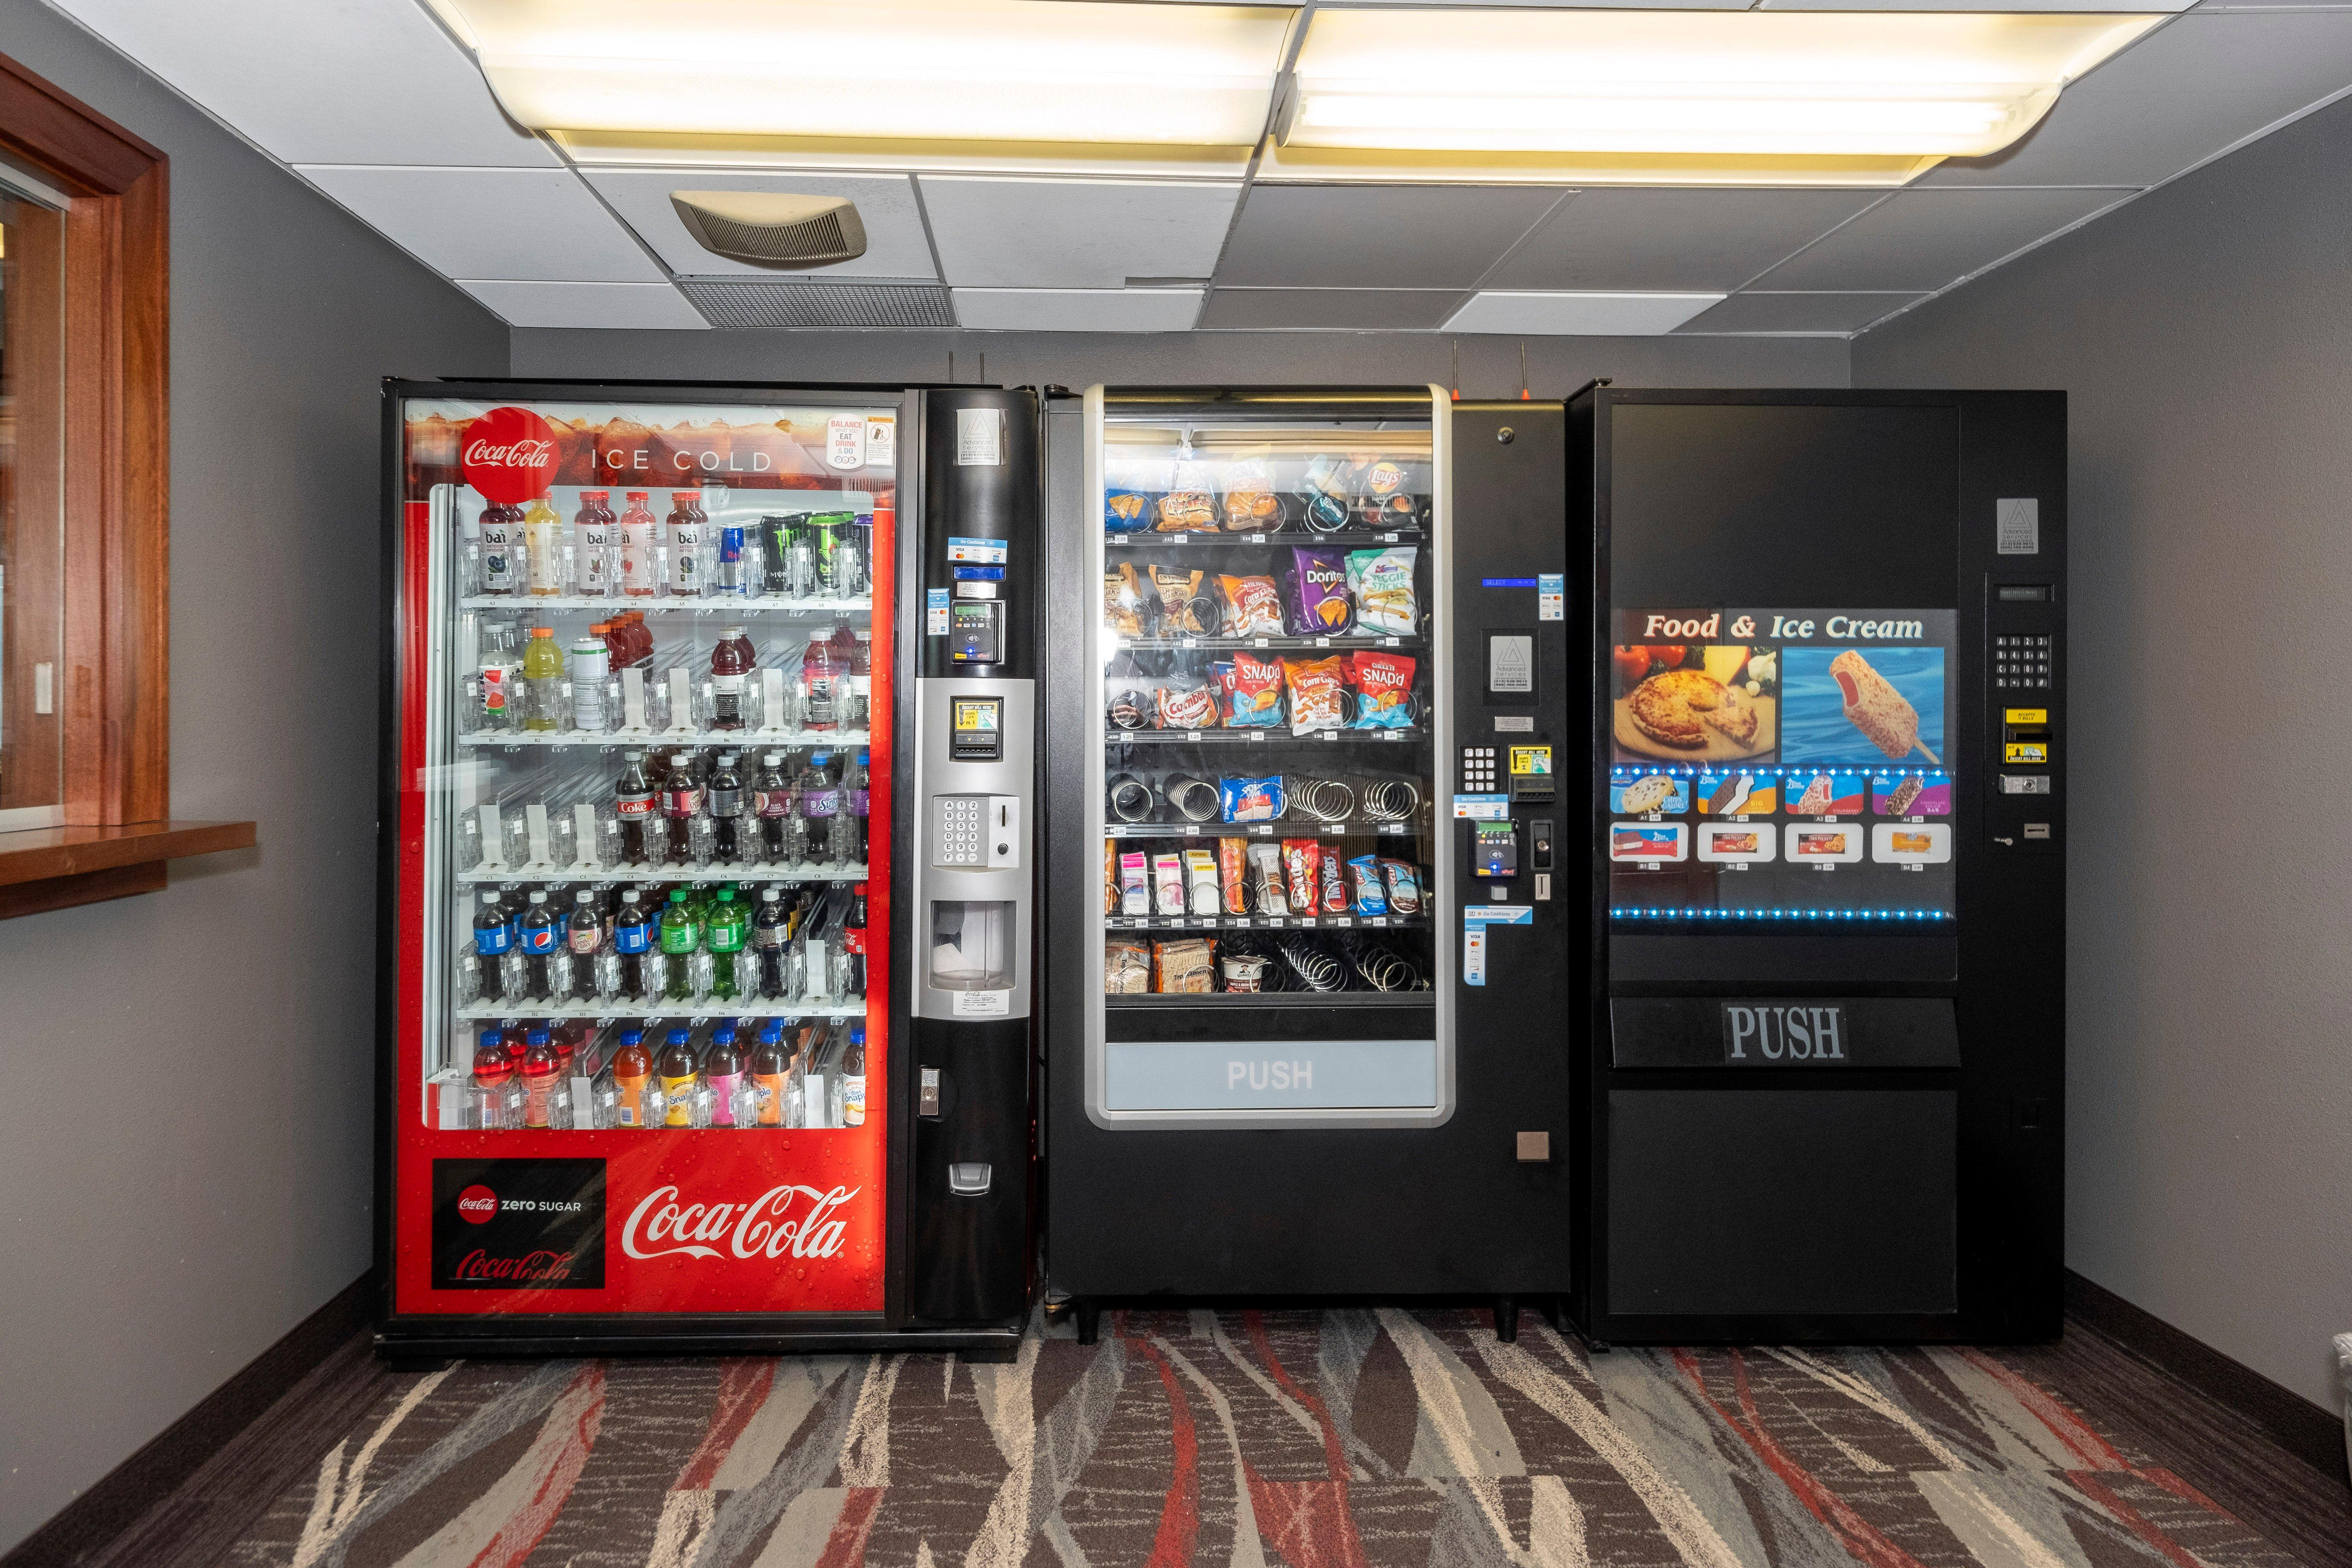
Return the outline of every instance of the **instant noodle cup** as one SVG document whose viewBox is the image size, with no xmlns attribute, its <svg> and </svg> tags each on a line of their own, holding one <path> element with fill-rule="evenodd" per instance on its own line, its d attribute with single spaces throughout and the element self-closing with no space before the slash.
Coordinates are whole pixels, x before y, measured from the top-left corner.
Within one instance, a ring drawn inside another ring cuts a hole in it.
<svg viewBox="0 0 2352 1568">
<path fill-rule="evenodd" d="M 1402 729 L 1413 723 L 1411 699 L 1416 661 L 1410 657 L 1373 650 L 1363 650 L 1348 655 L 1348 681 L 1357 694 L 1356 713 L 1350 727 L 1360 729 Z"/>
<path fill-rule="evenodd" d="M 1291 721 L 1294 732 L 1341 728 L 1346 724 L 1341 658 L 1335 654 L 1319 659 L 1285 659 L 1283 663 L 1290 696 Z"/>
</svg>

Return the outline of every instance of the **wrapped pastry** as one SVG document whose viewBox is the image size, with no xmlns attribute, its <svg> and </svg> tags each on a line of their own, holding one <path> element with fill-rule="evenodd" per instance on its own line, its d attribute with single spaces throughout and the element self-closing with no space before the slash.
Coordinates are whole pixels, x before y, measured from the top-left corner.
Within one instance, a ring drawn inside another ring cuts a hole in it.
<svg viewBox="0 0 2352 1568">
<path fill-rule="evenodd" d="M 1105 957 L 1105 992 L 1113 994 L 1148 994 L 1150 982 L 1150 955 L 1149 946 L 1142 940 L 1123 935 L 1112 935 L 1107 940 Z"/>
<path fill-rule="evenodd" d="M 1157 981 L 1156 991 L 1162 994 L 1207 994 L 1214 991 L 1213 943 L 1207 938 L 1188 938 L 1153 943 L 1152 957 Z"/>
<path fill-rule="evenodd" d="M 1144 593 L 1142 584 L 1132 563 L 1122 563 L 1106 571 L 1104 585 L 1105 626 L 1112 635 L 1124 637 L 1140 637 L 1143 634 Z"/>
<path fill-rule="evenodd" d="M 1214 616 L 1214 605 L 1201 593 L 1204 572 L 1156 564 L 1150 568 L 1151 585 L 1160 608 L 1160 632 L 1161 636 L 1210 635 Z"/>
</svg>

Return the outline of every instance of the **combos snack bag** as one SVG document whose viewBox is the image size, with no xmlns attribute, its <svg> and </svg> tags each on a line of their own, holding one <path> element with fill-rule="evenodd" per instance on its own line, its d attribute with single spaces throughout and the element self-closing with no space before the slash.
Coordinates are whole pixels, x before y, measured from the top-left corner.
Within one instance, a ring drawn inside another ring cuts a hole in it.
<svg viewBox="0 0 2352 1568">
<path fill-rule="evenodd" d="M 1299 636 L 1338 635 L 1349 631 L 1355 621 L 1342 554 L 1339 551 L 1293 547 L 1293 566 L 1289 574 L 1289 605 L 1292 634 Z"/>
<path fill-rule="evenodd" d="M 1222 575 L 1216 580 L 1225 604 L 1224 635 L 1234 637 L 1284 635 L 1281 596 L 1271 577 Z"/>
<path fill-rule="evenodd" d="M 1283 815 L 1286 803 L 1283 780 L 1279 775 L 1261 778 L 1230 778 L 1220 781 L 1220 798 L 1223 819 L 1228 823 L 1248 823 L 1271 821 Z"/>
<path fill-rule="evenodd" d="M 1216 727 L 1220 721 L 1216 688 L 1196 677 L 1171 676 L 1158 690 L 1158 728 L 1190 731 Z"/>
<path fill-rule="evenodd" d="M 1346 722 L 1340 657 L 1335 654 L 1320 659 L 1282 660 L 1289 690 L 1292 727 L 1295 732 L 1341 728 Z"/>
<path fill-rule="evenodd" d="M 1357 623 L 1362 631 L 1396 636 L 1412 636 L 1419 630 L 1414 576 L 1417 548 L 1401 545 L 1380 550 L 1350 552 L 1345 562 L 1347 585 L 1354 599 Z"/>
<path fill-rule="evenodd" d="M 1203 572 L 1155 564 L 1150 569 L 1152 586 L 1160 608 L 1160 635 L 1207 635 L 1209 628 L 1202 617 L 1213 616 L 1213 607 L 1201 595 Z"/>
<path fill-rule="evenodd" d="M 1282 661 L 1260 657 L 1245 649 L 1236 649 L 1233 658 L 1227 690 L 1229 694 L 1229 724 L 1238 727 L 1272 727 L 1281 722 L 1285 678 Z"/>
<path fill-rule="evenodd" d="M 1351 727 L 1361 729 L 1399 729 L 1410 727 L 1412 721 L 1411 698 L 1415 668 L 1415 659 L 1399 655 L 1370 650 L 1355 652 L 1348 657 L 1349 684 L 1357 691 L 1356 712 Z"/>
</svg>

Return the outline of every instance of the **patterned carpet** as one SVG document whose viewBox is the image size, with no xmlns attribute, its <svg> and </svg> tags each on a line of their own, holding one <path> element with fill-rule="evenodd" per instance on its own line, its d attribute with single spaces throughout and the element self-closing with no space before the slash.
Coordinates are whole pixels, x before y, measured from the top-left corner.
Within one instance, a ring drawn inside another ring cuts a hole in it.
<svg viewBox="0 0 2352 1568">
<path fill-rule="evenodd" d="M 2114 1445 L 2059 1400 L 1988 1353 L 1967 1349 L 1616 1351 L 1597 1358 L 1531 1319 L 1515 1346 L 1496 1343 L 1485 1312 L 1380 1310 L 1106 1313 L 1099 1345 L 1079 1346 L 1066 1325 L 1027 1340 L 1016 1364 L 969 1365 L 933 1356 L 675 1362 L 471 1363 L 397 1381 L 306 1480 L 278 1497 L 225 1560 L 236 1564 L 773 1568 L 1199 1565 L 1311 1568 L 1688 1563 L 1697 1568 L 1821 1564 L 1935 1568 L 1974 1562 L 2021 1568 L 2179 1568 L 2292 1563 L 2167 1468 Z"/>
</svg>

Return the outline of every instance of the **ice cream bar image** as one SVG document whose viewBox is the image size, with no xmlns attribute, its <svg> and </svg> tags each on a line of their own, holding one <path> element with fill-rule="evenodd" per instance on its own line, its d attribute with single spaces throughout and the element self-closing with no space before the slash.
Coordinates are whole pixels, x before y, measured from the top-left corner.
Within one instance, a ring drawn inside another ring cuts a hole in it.
<svg viewBox="0 0 2352 1568">
<path fill-rule="evenodd" d="M 1842 689 L 1844 716 L 1890 759 L 1902 759 L 1919 744 L 1917 713 L 1912 705 L 1855 651 L 1848 648 L 1831 661 L 1828 671 Z"/>
</svg>

